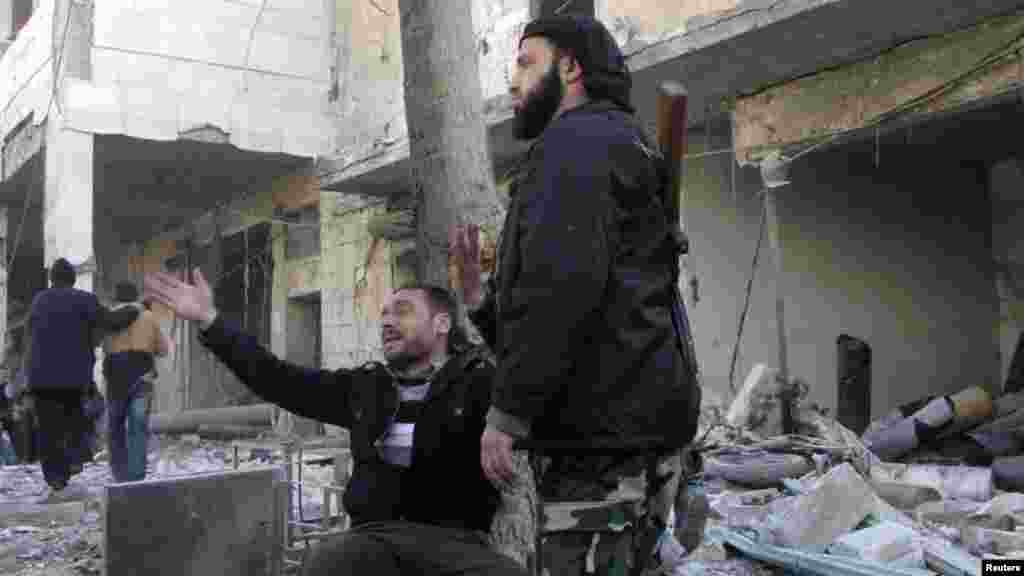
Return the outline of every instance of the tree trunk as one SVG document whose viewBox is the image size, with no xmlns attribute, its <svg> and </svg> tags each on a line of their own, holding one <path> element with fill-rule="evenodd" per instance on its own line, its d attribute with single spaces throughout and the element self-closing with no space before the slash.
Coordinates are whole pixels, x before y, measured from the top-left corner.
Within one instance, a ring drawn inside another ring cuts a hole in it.
<svg viewBox="0 0 1024 576">
<path fill-rule="evenodd" d="M 404 76 L 404 94 L 412 167 L 411 182 L 417 203 L 417 229 L 418 277 L 422 281 L 449 287 L 447 239 L 450 225 L 471 222 L 484 226 L 494 225 L 501 213 L 494 185 L 484 118 L 477 49 L 472 20 L 468 16 L 472 11 L 470 0 L 399 0 Z"/>
</svg>

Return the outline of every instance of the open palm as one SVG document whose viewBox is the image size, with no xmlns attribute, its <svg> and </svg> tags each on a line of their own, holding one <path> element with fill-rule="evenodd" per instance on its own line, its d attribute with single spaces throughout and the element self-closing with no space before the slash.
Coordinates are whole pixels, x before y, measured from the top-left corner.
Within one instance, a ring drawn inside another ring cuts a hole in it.
<svg viewBox="0 0 1024 576">
<path fill-rule="evenodd" d="M 144 281 L 144 287 L 147 295 L 155 300 L 167 306 L 183 319 L 199 321 L 209 320 L 214 313 L 213 291 L 200 270 L 197 268 L 193 271 L 194 285 L 180 280 L 169 274 L 161 272 L 146 274 Z"/>
</svg>

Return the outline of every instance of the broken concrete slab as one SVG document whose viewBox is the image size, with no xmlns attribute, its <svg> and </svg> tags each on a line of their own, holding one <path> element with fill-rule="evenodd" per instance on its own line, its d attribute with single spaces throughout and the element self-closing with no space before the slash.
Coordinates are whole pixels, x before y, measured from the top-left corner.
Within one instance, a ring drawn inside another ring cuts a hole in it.
<svg viewBox="0 0 1024 576">
<path fill-rule="evenodd" d="M 936 488 L 927 486 L 921 486 L 900 482 L 872 481 L 871 486 L 879 497 L 897 509 L 908 510 L 914 509 L 927 502 L 942 501 L 942 496 Z"/>
<path fill-rule="evenodd" d="M 146 574 L 157 576 L 215 574 L 229 576 L 272 574 L 281 545 L 276 485 L 283 479 L 283 471 L 277 468 L 259 469 L 110 485 L 106 487 L 105 554 L 107 576 Z"/>
<path fill-rule="evenodd" d="M 888 563 L 912 553 L 915 535 L 915 531 L 907 526 L 892 522 L 883 522 L 874 526 L 845 534 L 837 539 L 829 548 L 829 553 L 857 558 L 865 560 Z"/>
<path fill-rule="evenodd" d="M 822 549 L 844 534 L 851 531 L 876 509 L 876 496 L 870 486 L 850 464 L 844 463 L 822 477 L 809 493 L 796 497 L 787 509 L 774 518 L 772 531 L 775 535 L 776 544 L 793 548 Z"/>
</svg>

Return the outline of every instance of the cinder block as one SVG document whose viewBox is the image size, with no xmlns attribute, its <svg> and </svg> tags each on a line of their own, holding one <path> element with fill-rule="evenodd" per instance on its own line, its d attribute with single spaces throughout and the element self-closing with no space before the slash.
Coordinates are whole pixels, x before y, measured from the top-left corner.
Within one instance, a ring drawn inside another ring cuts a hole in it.
<svg viewBox="0 0 1024 576">
<path fill-rule="evenodd" d="M 111 576 L 134 576 L 138 574 L 175 576 L 215 574 L 229 576 L 272 574 L 272 560 L 280 541 L 277 536 L 278 520 L 275 516 L 275 483 L 283 479 L 283 470 L 261 469 L 111 485 L 105 486 L 105 547 L 106 575 Z"/>
</svg>

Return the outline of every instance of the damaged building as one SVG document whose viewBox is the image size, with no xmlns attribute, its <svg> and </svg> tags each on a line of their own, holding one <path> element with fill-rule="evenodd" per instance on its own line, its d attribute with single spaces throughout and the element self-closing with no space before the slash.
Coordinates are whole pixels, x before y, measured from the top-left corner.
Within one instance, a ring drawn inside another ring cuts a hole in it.
<svg viewBox="0 0 1024 576">
<path fill-rule="evenodd" d="M 683 283 L 707 402 L 726 403 L 759 363 L 807 383 L 809 397 L 855 430 L 907 402 L 979 386 L 997 397 L 1007 381 L 1024 322 L 1024 163 L 1014 133 L 1024 111 L 1024 7 L 1016 1 L 905 3 L 827 0 L 709 0 L 676 2 L 601 0 L 572 6 L 603 20 L 623 47 L 634 75 L 634 105 L 653 132 L 658 88 L 664 80 L 682 81 L 689 93 L 689 151 L 684 163 L 682 223 L 691 243 Z M 376 327 L 385 294 L 414 275 L 414 242 L 379 232 L 381 218 L 412 209 L 409 146 L 405 125 L 398 1 L 322 0 L 0 0 L 0 241 L 5 245 L 0 302 L 0 335 L 17 339 L 33 296 L 46 286 L 46 267 L 58 256 L 78 266 L 78 285 L 109 301 L 115 285 L 161 269 L 183 275 L 197 265 L 215 282 L 218 307 L 278 355 L 304 365 L 338 369 L 374 359 L 379 345 Z M 156 306 L 175 348 L 160 364 L 153 420 L 173 429 L 176 415 L 240 406 L 264 406 L 198 343 L 196 329 Z M 531 3 L 526 0 L 474 0 L 472 6 L 491 159 L 499 181 L 525 147 L 514 139 L 506 76 Z M 871 346 L 870 377 L 844 389 L 839 384 L 841 335 Z M 286 436 L 338 433 L 262 407 L 248 421 Z M 771 210 L 765 208 L 766 186 L 786 182 L 772 191 Z M 565 2 L 544 2 L 548 12 Z"/>
</svg>

